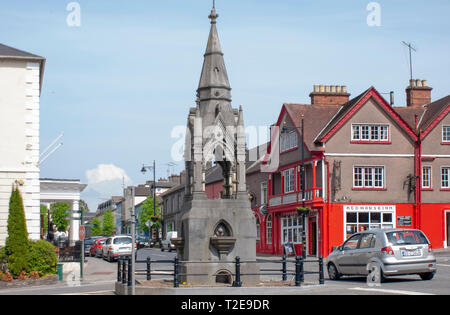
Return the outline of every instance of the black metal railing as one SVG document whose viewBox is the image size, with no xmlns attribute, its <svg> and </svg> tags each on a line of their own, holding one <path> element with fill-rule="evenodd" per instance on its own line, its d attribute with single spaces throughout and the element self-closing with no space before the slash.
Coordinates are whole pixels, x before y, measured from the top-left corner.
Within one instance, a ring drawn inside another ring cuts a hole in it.
<svg viewBox="0 0 450 315">
<path fill-rule="evenodd" d="M 178 289 L 180 282 L 180 276 L 208 276 L 208 274 L 202 273 L 180 273 L 180 264 L 209 264 L 226 263 L 235 265 L 235 272 L 231 275 L 235 277 L 231 287 L 243 287 L 242 276 L 250 276 L 254 275 L 261 276 L 280 276 L 283 282 L 287 282 L 290 274 L 296 286 L 301 286 L 305 281 L 305 274 L 318 274 L 318 283 L 322 286 L 325 282 L 324 277 L 324 269 L 323 258 L 305 260 L 298 256 L 293 259 L 288 259 L 285 255 L 279 260 L 241 261 L 239 257 L 232 261 L 180 261 L 177 257 L 172 260 L 153 260 L 149 257 L 145 260 L 136 260 L 135 264 L 146 264 L 146 269 L 135 269 L 135 275 L 145 275 L 147 280 L 152 280 L 152 275 L 161 275 L 161 273 L 173 277 L 173 287 Z M 130 257 L 121 257 L 118 262 L 117 266 L 117 282 L 131 286 L 131 281 L 132 263 Z M 260 269 L 260 273 L 241 273 L 241 264 L 267 264 L 272 263 L 281 264 L 281 269 L 275 269 L 271 268 L 265 269 Z M 172 264 L 172 269 L 152 269 L 152 266 L 157 264 Z M 317 271 L 305 271 L 305 264 L 317 264 Z M 294 265 L 294 268 L 289 268 L 289 265 Z"/>
</svg>

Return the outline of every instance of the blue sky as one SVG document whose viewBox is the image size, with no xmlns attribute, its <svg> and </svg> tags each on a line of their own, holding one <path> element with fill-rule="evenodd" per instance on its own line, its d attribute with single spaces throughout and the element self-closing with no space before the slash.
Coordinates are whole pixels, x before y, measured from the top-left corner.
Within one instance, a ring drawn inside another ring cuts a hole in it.
<svg viewBox="0 0 450 315">
<path fill-rule="evenodd" d="M 194 103 L 210 26 L 208 18 L 213 2 L 209 0 L 177 0 L 167 1 L 145 0 L 122 1 L 110 0 L 79 0 L 81 11 L 81 27 L 69 27 L 65 21 L 70 12 L 65 9 L 70 0 L 10 1 L 0 0 L 0 42 L 47 58 L 41 102 L 41 151 L 62 132 L 64 145 L 41 166 L 41 177 L 62 178 L 78 178 L 91 186 L 82 196 L 94 211 L 97 203 L 121 191 L 122 175 L 131 183 L 138 184 L 150 179 L 150 174 L 143 176 L 139 171 L 142 164 L 157 161 L 157 177 L 166 177 L 167 163 L 172 162 L 171 149 L 176 140 L 171 137 L 172 127 L 185 125 L 188 111 Z M 234 107 L 243 105 L 246 125 L 267 126 L 275 121 L 284 102 L 308 103 L 313 84 L 346 85 L 353 97 L 373 85 L 382 93 L 394 91 L 396 106 L 405 104 L 405 91 L 409 78 L 408 51 L 400 42 L 413 42 L 418 50 L 414 55 L 414 78 L 426 79 L 434 89 L 432 96 L 434 100 L 449 94 L 450 46 L 450 2 L 446 0 L 421 1 L 405 0 L 377 0 L 381 8 L 381 27 L 370 27 L 367 22 L 369 0 L 326 1 L 322 0 L 217 0 L 218 28 L 230 80 Z M 185 163 L 177 161 L 176 171 L 180 171 Z"/>
</svg>

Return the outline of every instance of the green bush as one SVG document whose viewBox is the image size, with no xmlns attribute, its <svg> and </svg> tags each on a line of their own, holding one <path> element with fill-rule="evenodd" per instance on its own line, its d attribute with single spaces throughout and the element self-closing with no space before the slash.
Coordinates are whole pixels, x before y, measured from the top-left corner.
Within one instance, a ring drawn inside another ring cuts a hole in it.
<svg viewBox="0 0 450 315">
<path fill-rule="evenodd" d="M 5 273 L 7 270 L 8 258 L 6 254 L 6 251 L 4 247 L 0 247 L 0 273 Z M 0 277 L 1 279 L 1 275 Z"/>
<path fill-rule="evenodd" d="M 8 267 L 12 275 L 16 277 L 24 270 L 25 270 L 27 265 L 26 256 L 29 249 L 28 232 L 27 232 L 22 195 L 17 187 L 13 187 L 9 204 L 9 212 L 7 229 L 8 231 L 8 235 L 5 246 L 5 252 L 8 257 Z"/>
<path fill-rule="evenodd" d="M 27 271 L 30 272 L 36 271 L 41 276 L 52 274 L 56 274 L 56 268 L 58 261 L 58 257 L 55 251 L 55 247 L 50 243 L 46 241 L 40 240 L 39 241 L 31 242 L 29 251 L 27 257 Z"/>
</svg>

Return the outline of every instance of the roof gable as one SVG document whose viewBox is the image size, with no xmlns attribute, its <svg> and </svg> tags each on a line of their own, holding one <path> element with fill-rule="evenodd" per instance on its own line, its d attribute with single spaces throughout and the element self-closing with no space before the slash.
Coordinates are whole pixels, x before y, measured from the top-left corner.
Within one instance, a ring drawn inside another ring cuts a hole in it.
<svg viewBox="0 0 450 315">
<path fill-rule="evenodd" d="M 359 111 L 360 108 L 366 104 L 371 98 L 374 99 L 375 103 L 388 113 L 392 118 L 413 140 L 417 140 L 417 136 L 413 130 L 391 106 L 383 98 L 373 86 L 360 95 L 342 106 L 338 113 L 337 113 L 323 130 L 315 139 L 316 142 L 327 142 L 337 131 L 341 129 L 344 124 Z"/>
<path fill-rule="evenodd" d="M 447 96 L 428 105 L 426 110 L 420 123 L 421 135 L 421 141 L 450 113 L 450 95 Z"/>
</svg>

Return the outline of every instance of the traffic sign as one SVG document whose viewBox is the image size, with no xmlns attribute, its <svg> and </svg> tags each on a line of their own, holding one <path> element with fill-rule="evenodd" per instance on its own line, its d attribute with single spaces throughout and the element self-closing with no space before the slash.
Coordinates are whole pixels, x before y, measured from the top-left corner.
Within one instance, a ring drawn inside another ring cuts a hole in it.
<svg viewBox="0 0 450 315">
<path fill-rule="evenodd" d="M 83 241 L 85 237 L 85 228 L 82 224 L 79 228 L 79 237 L 81 241 Z"/>
</svg>

